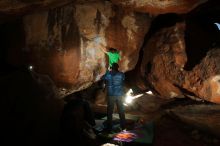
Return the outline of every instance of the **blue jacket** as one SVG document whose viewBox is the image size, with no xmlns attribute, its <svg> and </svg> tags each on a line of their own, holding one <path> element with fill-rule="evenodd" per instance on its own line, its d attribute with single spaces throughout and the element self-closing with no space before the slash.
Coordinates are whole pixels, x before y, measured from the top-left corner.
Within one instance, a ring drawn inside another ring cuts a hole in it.
<svg viewBox="0 0 220 146">
<path fill-rule="evenodd" d="M 103 79 L 107 81 L 106 85 L 107 85 L 108 96 L 123 96 L 124 94 L 123 84 L 125 77 L 124 73 L 120 72 L 111 72 L 107 71 L 103 77 Z"/>
</svg>

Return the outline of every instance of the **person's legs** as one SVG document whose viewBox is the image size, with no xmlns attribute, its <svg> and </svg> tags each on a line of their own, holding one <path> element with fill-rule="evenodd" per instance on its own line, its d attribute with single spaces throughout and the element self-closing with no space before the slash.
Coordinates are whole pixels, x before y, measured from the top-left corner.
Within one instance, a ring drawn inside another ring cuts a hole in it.
<svg viewBox="0 0 220 146">
<path fill-rule="evenodd" d="M 110 130 L 112 129 L 112 116 L 114 108 L 114 97 L 108 97 L 107 110 L 107 129 Z"/>
<path fill-rule="evenodd" d="M 118 97 L 118 99 L 116 101 L 118 112 L 120 119 L 120 125 L 122 129 L 125 129 L 125 121 L 126 123 L 125 116 L 124 108 L 121 97 Z"/>
</svg>

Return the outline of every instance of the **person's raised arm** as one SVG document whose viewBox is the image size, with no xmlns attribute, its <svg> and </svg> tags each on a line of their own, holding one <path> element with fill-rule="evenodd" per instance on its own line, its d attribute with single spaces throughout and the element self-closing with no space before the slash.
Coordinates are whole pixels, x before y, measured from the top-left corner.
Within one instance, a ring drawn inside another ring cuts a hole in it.
<svg viewBox="0 0 220 146">
<path fill-rule="evenodd" d="M 106 47 L 102 44 L 100 44 L 100 48 L 103 52 L 107 54 L 108 52 L 103 48 Z"/>
<path fill-rule="evenodd" d="M 121 60 L 121 52 L 117 53 L 119 54 L 119 60 Z"/>
</svg>

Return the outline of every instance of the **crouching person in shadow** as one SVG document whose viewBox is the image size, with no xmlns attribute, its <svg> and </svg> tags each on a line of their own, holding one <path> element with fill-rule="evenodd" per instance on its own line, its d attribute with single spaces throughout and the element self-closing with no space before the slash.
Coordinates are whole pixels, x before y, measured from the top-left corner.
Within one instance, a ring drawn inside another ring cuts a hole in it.
<svg viewBox="0 0 220 146">
<path fill-rule="evenodd" d="M 89 145 L 87 144 L 92 145 L 91 141 L 93 141 L 97 138 L 92 128 L 95 124 L 95 119 L 94 121 L 93 113 L 88 102 L 82 98 L 80 94 L 76 94 L 74 95 L 70 95 L 66 97 L 67 101 L 66 105 L 65 105 L 61 119 L 61 125 L 62 141 L 62 145 L 68 146 L 69 145 L 76 145 L 80 146 Z"/>
</svg>

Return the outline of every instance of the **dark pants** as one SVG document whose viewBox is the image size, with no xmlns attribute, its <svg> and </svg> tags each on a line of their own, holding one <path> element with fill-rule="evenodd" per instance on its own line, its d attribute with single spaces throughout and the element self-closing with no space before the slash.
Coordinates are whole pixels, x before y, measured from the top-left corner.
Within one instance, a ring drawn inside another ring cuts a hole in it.
<svg viewBox="0 0 220 146">
<path fill-rule="evenodd" d="M 124 108 L 121 97 L 117 97 L 109 96 L 108 99 L 107 114 L 107 128 L 110 130 L 112 127 L 112 116 L 114 108 L 114 103 L 116 103 L 118 112 L 120 119 L 120 125 L 123 130 L 125 127 L 125 117 Z"/>
</svg>

